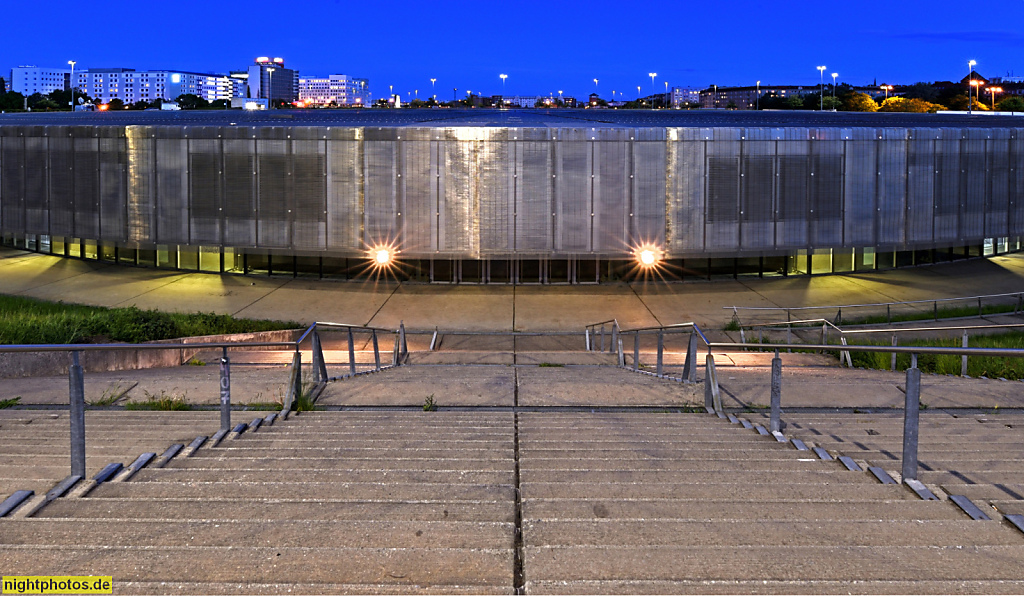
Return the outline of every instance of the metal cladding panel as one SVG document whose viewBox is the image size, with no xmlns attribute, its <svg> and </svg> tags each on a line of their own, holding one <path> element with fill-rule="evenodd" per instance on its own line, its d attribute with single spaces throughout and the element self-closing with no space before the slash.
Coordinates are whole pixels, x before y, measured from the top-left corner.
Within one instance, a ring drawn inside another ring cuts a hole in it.
<svg viewBox="0 0 1024 596">
<path fill-rule="evenodd" d="M 26 161 L 24 201 L 24 232 L 31 234 L 48 234 L 48 171 L 47 138 L 39 136 L 25 137 L 25 157 Z"/>
<path fill-rule="evenodd" d="M 936 142 L 932 131 L 920 131 L 924 134 L 916 134 L 907 144 L 907 241 L 912 244 L 923 244 L 932 242 L 934 223 L 935 177 L 935 166 L 934 162 Z"/>
<path fill-rule="evenodd" d="M 594 209 L 593 250 L 603 254 L 619 254 L 629 249 L 629 216 L 630 194 L 629 173 L 630 169 L 629 152 L 630 143 L 628 137 L 607 139 L 594 144 L 593 158 L 594 192 L 593 199 Z"/>
<path fill-rule="evenodd" d="M 189 213 L 190 217 L 189 234 L 190 244 L 207 246 L 221 243 L 222 184 L 223 178 L 221 167 L 221 140 L 191 138 L 189 142 Z"/>
<path fill-rule="evenodd" d="M 844 217 L 844 230 L 845 240 L 848 246 L 873 246 L 876 236 L 878 178 L 876 167 L 878 159 L 878 148 L 872 133 L 868 139 L 859 138 L 855 135 L 851 135 L 851 139 L 845 142 Z"/>
<path fill-rule="evenodd" d="M 326 248 L 327 238 L 326 223 L 327 219 L 326 206 L 326 167 L 325 144 L 322 140 L 293 140 L 291 144 L 293 159 L 294 197 L 292 246 L 297 249 L 312 250 L 322 250 Z M 315 133 L 316 129 L 304 129 L 305 133 Z"/>
<path fill-rule="evenodd" d="M 934 240 L 938 242 L 956 242 L 962 240 L 959 226 L 962 208 L 961 185 L 961 131 L 948 129 L 941 131 L 941 138 L 936 140 L 934 163 L 936 172 L 935 214 Z"/>
<path fill-rule="evenodd" d="M 590 219 L 592 195 L 591 190 L 591 143 L 581 139 L 567 140 L 567 131 L 563 130 L 556 145 L 555 179 L 556 197 L 556 216 L 555 225 L 557 230 L 555 248 L 556 253 L 577 253 L 590 251 Z"/>
<path fill-rule="evenodd" d="M 746 140 L 744 144 L 740 175 L 741 189 L 740 198 L 741 250 L 771 249 L 774 244 L 774 208 L 773 199 L 775 188 L 775 142 L 762 140 L 754 141 Z M 770 131 L 746 129 L 748 139 L 752 136 L 767 138 Z"/>
<path fill-rule="evenodd" d="M 644 243 L 652 243 L 659 246 L 665 246 L 666 204 L 666 143 L 663 135 L 645 134 L 653 140 L 634 143 L 633 174 L 634 200 L 633 204 L 635 240 Z"/>
<path fill-rule="evenodd" d="M 0 221 L 3 231 L 22 233 L 24 226 L 24 139 L 19 136 L 13 127 L 7 127 L 0 138 L 0 201 Z"/>
<path fill-rule="evenodd" d="M 346 140 L 332 137 L 327 146 L 327 187 L 328 233 L 327 244 L 329 249 L 336 252 L 357 251 L 364 249 L 362 238 L 363 189 L 363 169 L 362 142 L 358 139 Z"/>
<path fill-rule="evenodd" d="M 364 185 L 364 234 L 363 241 L 367 247 L 393 242 L 397 237 L 396 214 L 398 213 L 396 188 L 397 172 L 397 140 L 366 140 L 363 147 L 365 180 Z"/>
<path fill-rule="evenodd" d="M 985 236 L 997 238 L 1010 235 L 1008 227 L 1008 214 L 1010 199 L 1009 174 L 1010 152 L 1010 140 L 994 138 L 987 143 L 989 168 L 988 177 L 990 187 L 987 194 L 988 198 L 985 210 Z"/>
<path fill-rule="evenodd" d="M 878 189 L 878 231 L 877 242 L 882 246 L 901 246 L 905 244 L 906 186 L 906 148 L 905 141 L 885 140 L 880 137 L 877 141 L 879 154 L 877 167 Z"/>
<path fill-rule="evenodd" d="M 809 186 L 809 244 L 814 247 L 841 246 L 843 239 L 843 172 L 844 146 L 845 142 L 831 137 L 837 137 L 839 131 L 828 131 L 828 135 L 822 131 L 816 131 L 815 140 L 811 142 L 811 168 Z"/>
<path fill-rule="evenodd" d="M 99 199 L 100 195 L 99 178 L 99 154 L 98 139 L 94 137 L 90 138 L 83 138 L 77 134 L 74 140 L 75 149 L 74 164 L 74 236 L 78 238 L 99 238 Z"/>
<path fill-rule="evenodd" d="M 961 216 L 961 238 L 967 241 L 984 238 L 984 214 L 985 206 L 988 201 L 987 159 L 985 131 L 976 131 L 967 129 L 962 132 L 964 137 L 961 143 L 961 201 L 962 205 Z"/>
<path fill-rule="evenodd" d="M 683 134 L 685 131 L 678 131 L 680 140 L 672 144 L 674 155 L 673 191 L 670 195 L 670 214 L 673 234 L 670 246 L 674 252 L 682 254 L 699 254 L 704 250 L 705 236 L 705 221 L 706 203 L 705 199 L 706 175 L 705 167 L 707 142 L 692 135 Z"/>
<path fill-rule="evenodd" d="M 475 240 L 479 237 L 478 182 L 480 141 L 476 137 L 475 130 L 450 129 L 446 131 L 444 179 L 445 183 L 443 197 L 441 201 L 439 226 L 440 230 L 439 249 L 441 253 L 457 253 L 472 258 L 478 256 L 479 248 Z"/>
<path fill-rule="evenodd" d="M 808 245 L 808 191 L 810 175 L 809 148 L 809 141 L 780 141 L 777 145 L 778 160 L 777 171 L 777 205 L 776 248 L 802 248 Z"/>
<path fill-rule="evenodd" d="M 516 249 L 518 253 L 533 254 L 550 252 L 552 245 L 552 186 L 553 154 L 552 143 L 546 142 L 519 142 L 517 146 L 516 227 Z"/>
<path fill-rule="evenodd" d="M 223 160 L 222 192 L 221 197 L 224 243 L 229 246 L 254 246 L 256 242 L 256 165 L 255 142 L 239 134 L 238 138 L 226 139 L 222 142 Z"/>
<path fill-rule="evenodd" d="M 126 130 L 126 145 L 128 169 L 127 176 L 127 240 L 137 243 L 155 243 L 157 226 L 155 219 L 156 212 L 155 199 L 156 172 L 155 165 L 155 142 L 149 127 L 128 126 Z"/>
<path fill-rule="evenodd" d="M 1018 235 L 1024 233 L 1024 129 L 1014 129 L 1014 139 L 1011 143 L 1011 163 L 1010 185 L 1011 191 L 1010 218 L 1012 235 Z"/>
<path fill-rule="evenodd" d="M 161 244 L 188 244 L 188 185 L 187 162 L 187 141 L 182 138 L 168 138 L 158 132 L 155 140 L 156 148 L 156 241 Z"/>
<path fill-rule="evenodd" d="M 258 223 L 257 236 L 259 246 L 270 248 L 287 248 L 291 246 L 291 236 L 292 176 L 289 149 L 290 141 L 283 139 L 274 139 L 273 136 L 281 136 L 280 132 L 263 129 L 263 138 L 257 139 L 257 193 Z M 273 135 L 267 133 L 278 133 Z"/>
<path fill-rule="evenodd" d="M 403 140 L 401 152 L 401 168 L 402 177 L 399 182 L 399 189 L 403 199 L 401 242 L 402 249 L 407 255 L 429 257 L 436 245 L 437 171 L 437 160 L 438 142 L 427 140 Z"/>
<path fill-rule="evenodd" d="M 127 240 L 126 227 L 126 216 L 127 196 L 126 179 L 127 171 L 125 138 L 106 136 L 99 139 L 100 181 L 100 238 L 106 241 L 123 242 Z"/>
<path fill-rule="evenodd" d="M 481 141 L 478 147 L 479 155 L 479 245 L 481 254 L 499 254 L 504 255 L 512 253 L 514 233 L 513 224 L 513 163 L 511 157 L 512 145 L 504 140 Z"/>
<path fill-rule="evenodd" d="M 707 174 L 706 248 L 713 251 L 739 246 L 739 233 L 740 143 L 730 141 L 715 141 L 708 144 Z"/>
</svg>

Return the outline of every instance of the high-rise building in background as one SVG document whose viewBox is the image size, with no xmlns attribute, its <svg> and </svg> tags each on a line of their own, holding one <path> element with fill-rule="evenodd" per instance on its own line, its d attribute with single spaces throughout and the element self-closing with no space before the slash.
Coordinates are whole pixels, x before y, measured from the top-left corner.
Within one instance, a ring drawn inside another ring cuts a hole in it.
<svg viewBox="0 0 1024 596">
<path fill-rule="evenodd" d="M 299 98 L 299 74 L 297 70 L 289 69 L 284 67 L 284 60 L 280 58 L 257 57 L 254 65 L 248 67 L 247 72 L 248 97 L 293 102 Z"/>
<path fill-rule="evenodd" d="M 338 74 L 324 77 L 306 76 L 299 76 L 298 100 L 307 105 L 314 105 L 325 106 L 329 105 L 348 106 L 369 105 L 369 79 L 355 78 L 348 75 Z"/>
<path fill-rule="evenodd" d="M 137 71 L 127 68 L 91 68 L 75 74 L 77 88 L 99 102 L 108 103 L 113 99 L 118 99 L 128 105 L 139 101 L 152 102 L 156 100 L 173 100 L 183 94 L 195 95 L 207 101 L 226 100 L 244 95 L 244 84 L 226 75 L 163 70 L 145 71 Z"/>
<path fill-rule="evenodd" d="M 19 66 L 11 70 L 9 83 L 11 90 L 27 96 L 37 93 L 46 95 L 54 91 L 62 91 L 68 89 L 70 82 L 70 69 L 58 68 L 44 68 L 33 66 Z"/>
</svg>

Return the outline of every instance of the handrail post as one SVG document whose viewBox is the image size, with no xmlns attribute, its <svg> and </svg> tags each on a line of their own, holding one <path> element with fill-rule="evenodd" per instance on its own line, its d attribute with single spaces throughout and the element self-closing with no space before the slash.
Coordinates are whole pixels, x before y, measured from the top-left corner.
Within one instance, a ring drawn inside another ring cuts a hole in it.
<svg viewBox="0 0 1024 596">
<path fill-rule="evenodd" d="M 84 376 L 83 369 L 80 363 L 80 351 L 72 351 L 72 363 L 69 368 L 69 395 L 70 419 L 71 475 L 85 477 L 86 471 L 85 448 L 85 417 Z"/>
<path fill-rule="evenodd" d="M 301 353 L 297 348 L 293 355 L 293 359 L 291 367 L 287 393 L 282 408 L 282 418 L 287 419 L 294 404 L 301 394 Z"/>
<path fill-rule="evenodd" d="M 659 328 L 657 340 L 658 341 L 657 346 L 658 350 L 657 355 L 656 373 L 659 378 L 663 376 L 663 366 L 664 344 L 664 330 Z"/>
<path fill-rule="evenodd" d="M 961 377 L 966 377 L 968 369 L 968 357 L 965 352 L 961 358 Z M 962 347 L 967 349 L 969 341 L 968 336 L 968 331 L 965 329 L 963 333 L 962 340 Z"/>
<path fill-rule="evenodd" d="M 720 417 L 724 417 L 720 393 L 714 361 L 713 355 L 709 353 L 706 358 L 705 393 L 705 407 L 710 410 L 715 412 Z"/>
<path fill-rule="evenodd" d="M 682 381 L 692 383 L 696 382 L 696 357 L 698 349 L 697 340 L 697 334 L 692 331 L 689 337 L 682 375 Z"/>
<path fill-rule="evenodd" d="M 887 312 L 887 324 L 891 324 L 892 320 L 891 319 L 891 308 L 889 303 L 886 304 Z"/>
<path fill-rule="evenodd" d="M 894 372 L 896 371 L 897 361 L 897 352 L 893 351 L 891 354 L 891 371 Z M 898 341 L 895 332 L 892 336 L 892 340 L 891 343 L 894 347 L 898 345 Z"/>
<path fill-rule="evenodd" d="M 911 367 L 906 370 L 906 383 L 902 465 L 902 481 L 917 480 L 920 392 L 920 370 L 917 366 L 917 354 L 911 354 Z"/>
<path fill-rule="evenodd" d="M 601 326 L 600 339 L 600 350 L 603 354 L 606 351 L 605 327 L 603 323 Z"/>
<path fill-rule="evenodd" d="M 770 433 L 781 432 L 781 382 L 782 362 L 777 349 L 772 360 L 771 370 Z"/>
<path fill-rule="evenodd" d="M 400 361 L 404 360 L 408 355 L 408 347 L 405 327 L 404 326 L 404 321 L 400 321 L 399 333 L 400 341 Z"/>
<path fill-rule="evenodd" d="M 381 369 L 381 362 L 377 334 L 375 328 L 372 332 L 372 343 L 374 352 L 375 366 L 375 370 L 380 371 Z"/>
<path fill-rule="evenodd" d="M 349 363 L 350 375 L 355 375 L 356 371 L 356 365 L 354 345 L 354 337 L 352 328 L 349 326 L 347 336 L 348 343 Z"/>
<path fill-rule="evenodd" d="M 220 430 L 227 432 L 231 430 L 230 368 L 230 362 L 227 353 L 227 347 L 223 347 L 220 365 Z"/>
<path fill-rule="evenodd" d="M 611 351 L 615 349 L 615 347 L 618 343 L 619 335 L 619 329 L 618 325 L 617 320 L 613 322 L 611 336 L 612 342 Z"/>
<path fill-rule="evenodd" d="M 400 340 L 397 332 L 394 336 L 394 341 L 392 359 L 392 366 L 398 366 L 399 362 L 399 348 Z"/>
<path fill-rule="evenodd" d="M 586 351 L 590 352 L 592 350 L 591 337 L 590 328 L 589 326 L 585 328 L 585 341 Z"/>
<path fill-rule="evenodd" d="M 617 361 L 620 368 L 625 366 L 624 354 L 623 349 L 623 343 L 621 338 L 618 338 L 617 341 L 618 360 Z"/>
<path fill-rule="evenodd" d="M 640 361 L 640 332 L 636 331 L 634 336 L 633 365 L 633 371 L 639 371 Z"/>
<path fill-rule="evenodd" d="M 315 329 L 312 334 L 312 363 L 313 367 L 314 381 L 318 384 L 322 382 L 327 382 L 328 378 L 321 340 L 317 331 Z"/>
</svg>

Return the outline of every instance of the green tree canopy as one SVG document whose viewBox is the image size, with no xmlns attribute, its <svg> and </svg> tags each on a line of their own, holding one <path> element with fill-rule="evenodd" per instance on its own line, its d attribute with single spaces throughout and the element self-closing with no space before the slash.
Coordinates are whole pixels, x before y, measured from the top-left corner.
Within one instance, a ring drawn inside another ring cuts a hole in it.
<svg viewBox="0 0 1024 596">
<path fill-rule="evenodd" d="M 112 111 L 121 110 L 125 110 L 125 105 L 123 101 L 119 98 L 112 98 L 108 103 L 108 109 Z"/>
<path fill-rule="evenodd" d="M 8 111 L 17 110 L 22 110 L 24 106 L 24 95 L 19 92 L 12 91 L 0 96 L 0 110 Z"/>
<path fill-rule="evenodd" d="M 872 97 L 864 93 L 855 93 L 844 98 L 843 104 L 840 109 L 845 111 L 860 112 L 874 112 L 879 110 L 878 105 Z"/>
<path fill-rule="evenodd" d="M 939 110 L 944 109 L 944 106 L 915 98 L 891 97 L 884 101 L 879 109 L 882 112 L 901 112 L 924 113 L 934 113 Z"/>
<path fill-rule="evenodd" d="M 175 100 L 181 109 L 203 109 L 209 107 L 209 102 L 202 98 L 194 94 L 181 94 Z"/>
<path fill-rule="evenodd" d="M 920 82 L 907 86 L 902 89 L 902 96 L 908 99 L 919 99 L 928 102 L 937 103 L 939 96 L 939 92 L 932 84 L 924 82 Z"/>
<path fill-rule="evenodd" d="M 1017 96 L 1010 96 L 997 103 L 997 109 L 1000 111 L 1024 112 L 1024 98 Z"/>
</svg>

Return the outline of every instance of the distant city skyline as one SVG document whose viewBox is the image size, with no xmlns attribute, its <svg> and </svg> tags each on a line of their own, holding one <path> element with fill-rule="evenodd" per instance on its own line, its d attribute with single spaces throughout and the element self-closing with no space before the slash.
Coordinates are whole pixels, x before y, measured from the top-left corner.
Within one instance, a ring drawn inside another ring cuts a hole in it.
<svg viewBox="0 0 1024 596">
<path fill-rule="evenodd" d="M 384 97 L 390 87 L 404 99 L 436 95 L 444 101 L 467 94 L 502 95 L 502 74 L 506 74 L 505 95 L 562 95 L 583 98 L 595 91 L 605 98 L 646 96 L 673 87 L 794 84 L 813 86 L 821 82 L 817 66 L 826 66 L 824 78 L 857 85 L 960 79 L 968 73 L 968 60 L 977 60 L 976 70 L 987 76 L 1024 76 L 1024 34 L 1010 27 L 1024 20 L 1024 1 L 1005 2 L 992 10 L 944 0 L 890 5 L 883 11 L 828 6 L 798 7 L 741 1 L 715 5 L 591 2 L 582 5 L 526 1 L 507 6 L 462 2 L 436 4 L 398 0 L 385 3 L 356 3 L 340 0 L 254 11 L 251 4 L 238 2 L 206 3 L 184 0 L 174 5 L 179 18 L 169 14 L 165 5 L 133 5 L 131 9 L 84 9 L 81 3 L 57 0 L 44 11 L 23 3 L 4 7 L 9 26 L 0 60 L 0 76 L 15 66 L 61 67 L 76 59 L 78 68 L 118 67 L 224 73 L 248 67 L 256 56 L 279 56 L 303 75 L 324 76 L 341 72 L 370 79 L 374 98 Z"/>
</svg>

